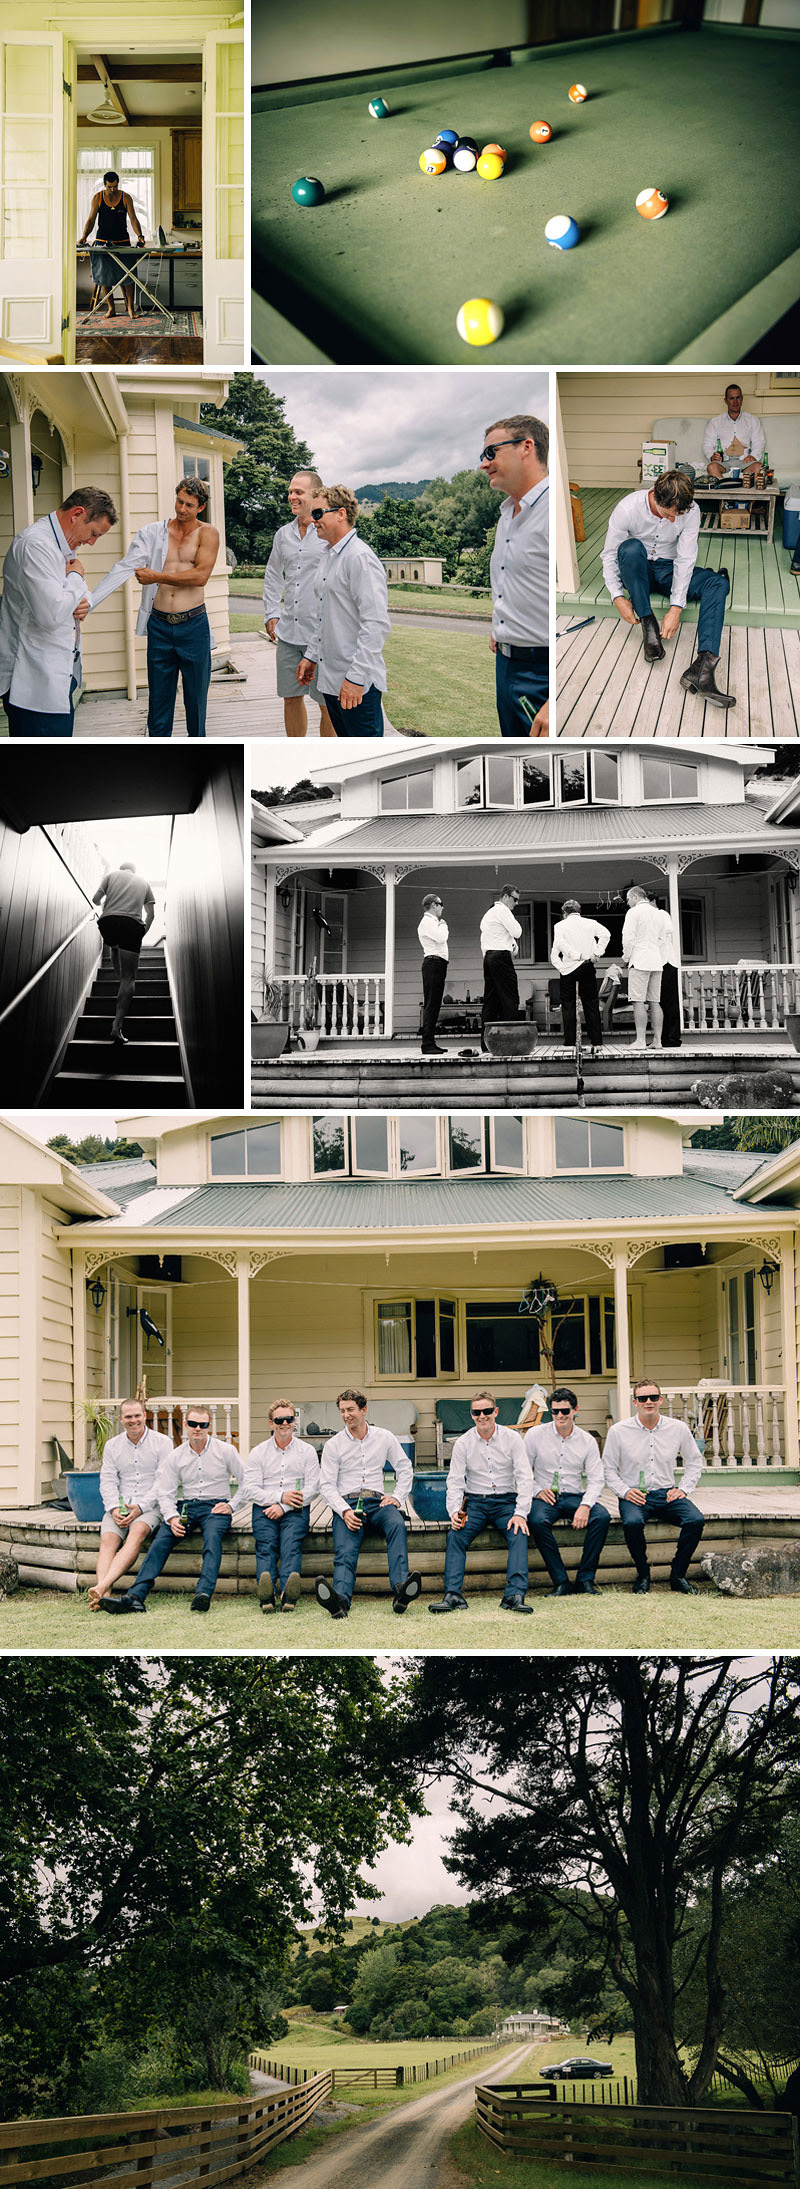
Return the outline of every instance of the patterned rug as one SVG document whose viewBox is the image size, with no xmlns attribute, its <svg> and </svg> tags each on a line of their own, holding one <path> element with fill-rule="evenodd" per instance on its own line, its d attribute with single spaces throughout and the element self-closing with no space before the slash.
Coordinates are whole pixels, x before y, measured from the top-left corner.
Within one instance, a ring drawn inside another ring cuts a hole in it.
<svg viewBox="0 0 800 2189">
<path fill-rule="evenodd" d="M 101 334 L 104 338 L 163 335 L 203 337 L 202 315 L 194 311 L 175 311 L 172 330 L 162 314 L 155 312 L 139 315 L 132 321 L 118 314 L 112 319 L 106 318 L 102 312 L 92 313 L 86 309 L 76 312 L 76 335 Z"/>
</svg>

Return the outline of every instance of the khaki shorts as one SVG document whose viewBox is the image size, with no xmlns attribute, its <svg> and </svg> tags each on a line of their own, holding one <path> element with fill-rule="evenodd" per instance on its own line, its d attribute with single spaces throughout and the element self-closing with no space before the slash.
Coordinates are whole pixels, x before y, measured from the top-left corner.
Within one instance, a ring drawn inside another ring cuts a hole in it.
<svg viewBox="0 0 800 2189">
<path fill-rule="evenodd" d="M 318 689 L 316 666 L 311 684 L 301 685 L 297 680 L 296 670 L 305 657 L 305 650 L 302 646 L 277 638 L 277 694 L 281 699 L 312 697 L 321 709 L 324 704 L 322 696 Z"/>
<path fill-rule="evenodd" d="M 628 998 L 631 1003 L 658 1003 L 660 999 L 662 974 L 660 969 L 651 971 L 631 969 L 628 975 Z"/>
<path fill-rule="evenodd" d="M 130 1530 L 122 1530 L 113 1519 L 111 1513 L 104 1513 L 101 1525 L 101 1535 L 107 1534 L 113 1534 L 119 1542 L 125 1542 Z M 143 1511 L 131 1525 L 145 1526 L 152 1532 L 161 1522 L 161 1514 L 159 1508 L 150 1508 Z"/>
</svg>

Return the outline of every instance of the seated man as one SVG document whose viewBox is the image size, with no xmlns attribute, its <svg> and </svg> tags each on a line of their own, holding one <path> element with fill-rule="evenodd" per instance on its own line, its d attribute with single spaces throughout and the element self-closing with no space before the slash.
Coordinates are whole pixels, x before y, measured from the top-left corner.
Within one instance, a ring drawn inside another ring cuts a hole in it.
<svg viewBox="0 0 800 2189">
<path fill-rule="evenodd" d="M 744 410 L 742 389 L 733 382 L 726 388 L 724 396 L 725 410 L 707 420 L 703 440 L 703 453 L 710 479 L 719 481 L 730 476 L 732 471 L 741 472 L 742 480 L 759 485 L 763 483 L 762 459 L 766 448 L 765 430 L 761 418 Z"/>
<path fill-rule="evenodd" d="M 610 1523 L 609 1510 L 600 1502 L 604 1483 L 603 1468 L 597 1440 L 576 1423 L 577 1397 L 573 1390 L 559 1385 L 550 1396 L 551 1421 L 526 1431 L 525 1447 L 533 1471 L 534 1493 L 529 1515 L 530 1529 L 553 1584 L 552 1593 L 558 1597 L 574 1593 L 598 1594 L 594 1577 Z M 560 1548 L 553 1533 L 555 1521 L 567 1518 L 574 1530 L 586 1531 L 574 1587 L 569 1581 Z"/>
<path fill-rule="evenodd" d="M 691 482 L 685 473 L 672 471 L 661 474 L 650 488 L 644 486 L 621 499 L 610 517 L 602 559 L 604 580 L 621 620 L 631 624 L 642 622 L 644 658 L 651 663 L 664 658 L 665 646 L 678 630 L 683 607 L 689 599 L 699 601 L 698 652 L 680 681 L 684 688 L 725 709 L 736 704 L 733 696 L 718 689 L 713 674 L 719 658 L 729 574 L 696 563 L 700 516 Z M 669 595 L 670 603 L 660 627 L 650 605 L 652 591 Z"/>
<path fill-rule="evenodd" d="M 331 1616 L 339 1620 L 348 1616 L 362 1543 L 368 1529 L 381 1533 L 386 1541 L 394 1613 L 403 1614 L 421 1591 L 421 1574 L 409 1571 L 405 1527 L 400 1507 L 412 1488 L 412 1463 L 393 1433 L 367 1421 L 367 1400 L 362 1392 L 347 1388 L 338 1395 L 337 1403 L 343 1424 L 342 1430 L 327 1441 L 322 1452 L 320 1489 L 331 1509 L 334 1544 L 333 1583 L 319 1576 L 314 1587 L 318 1601 Z M 384 1490 L 384 1468 L 388 1460 L 395 1477 L 395 1491 Z"/>
<path fill-rule="evenodd" d="M 148 1426 L 145 1409 L 139 1400 L 126 1400 L 119 1409 L 120 1433 L 108 1439 L 103 1452 L 100 1474 L 100 1488 L 104 1508 L 95 1583 L 88 1595 L 90 1609 L 97 1612 L 119 1575 L 130 1568 L 162 1517 L 154 1495 L 154 1483 L 160 1467 L 172 1456 L 172 1439 Z"/>
<path fill-rule="evenodd" d="M 687 1570 L 704 1530 L 704 1515 L 690 1500 L 702 1472 L 702 1455 L 686 1423 L 661 1415 L 661 1391 L 654 1378 L 642 1377 L 634 1384 L 634 1415 L 611 1426 L 606 1437 L 603 1460 L 606 1481 L 617 1495 L 626 1544 L 637 1571 L 634 1593 L 647 1593 L 651 1587 L 645 1535 L 646 1522 L 656 1521 L 677 1527 L 680 1531 L 670 1573 L 671 1590 L 690 1595 L 698 1593 L 687 1577 Z M 676 1485 L 677 1460 L 684 1460 L 682 1484 Z"/>
<path fill-rule="evenodd" d="M 231 1477 L 241 1484 L 243 1467 L 235 1447 L 210 1434 L 210 1410 L 204 1403 L 189 1404 L 186 1417 L 187 1439 L 162 1464 L 155 1486 L 155 1496 L 164 1518 L 133 1585 L 123 1597 L 103 1599 L 102 1610 L 114 1613 L 145 1612 L 147 1595 L 163 1569 L 175 1544 L 199 1529 L 203 1538 L 203 1555 L 200 1574 L 189 1609 L 201 1613 L 208 1612 L 219 1572 L 223 1538 L 230 1529 L 233 1509 L 230 1497 Z"/>
<path fill-rule="evenodd" d="M 320 1469 L 315 1447 L 295 1436 L 296 1410 L 291 1401 L 275 1401 L 268 1411 L 272 1434 L 249 1452 L 241 1486 L 233 1501 L 233 1510 L 252 1500 L 252 1526 L 256 1549 L 257 1586 L 262 1612 L 271 1613 L 277 1609 L 276 1588 L 280 1556 L 280 1610 L 292 1612 L 299 1596 L 303 1543 L 308 1532 L 311 1502 L 320 1487 Z"/>
<path fill-rule="evenodd" d="M 562 903 L 562 918 L 554 927 L 551 961 L 559 976 L 563 1042 L 565 1049 L 576 1045 L 577 1021 L 577 1002 L 580 997 L 587 1036 L 594 1054 L 602 1045 L 602 1030 L 595 963 L 607 951 L 611 932 L 597 921 L 583 917 L 579 900 L 572 898 Z"/>
<path fill-rule="evenodd" d="M 447 1481 L 446 1501 L 450 1524 L 446 1543 L 443 1599 L 428 1606 L 430 1613 L 448 1613 L 469 1607 L 462 1591 L 467 1551 L 475 1536 L 491 1525 L 508 1535 L 506 1581 L 501 1606 L 517 1613 L 531 1613 L 524 1596 L 528 1586 L 528 1514 L 532 1498 L 533 1480 L 524 1441 L 517 1430 L 500 1425 L 496 1400 L 491 1392 L 482 1390 L 474 1394 L 469 1405 L 474 1427 L 454 1441 Z"/>
</svg>

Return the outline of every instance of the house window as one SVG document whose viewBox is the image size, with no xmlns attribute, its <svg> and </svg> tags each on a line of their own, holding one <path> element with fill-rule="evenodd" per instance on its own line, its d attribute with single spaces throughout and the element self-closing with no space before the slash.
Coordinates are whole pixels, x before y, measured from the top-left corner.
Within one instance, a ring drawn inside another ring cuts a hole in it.
<svg viewBox="0 0 800 2189">
<path fill-rule="evenodd" d="M 380 1377 L 412 1377 L 417 1381 L 435 1381 L 439 1378 L 455 1376 L 456 1369 L 455 1321 L 456 1309 L 454 1299 L 431 1298 L 376 1303 L 376 1338 L 377 1372 Z"/>
<path fill-rule="evenodd" d="M 483 777 L 482 762 L 480 758 L 474 758 L 458 764 L 457 768 L 456 791 L 457 804 L 459 808 L 483 805 Z"/>
<path fill-rule="evenodd" d="M 276 1120 L 242 1130 L 210 1136 L 211 1176 L 268 1178 L 281 1176 L 281 1122 Z"/>
<path fill-rule="evenodd" d="M 351 1118 L 352 1158 L 353 1175 L 389 1176 L 389 1118 L 385 1115 L 366 1115 Z"/>
<path fill-rule="evenodd" d="M 312 1138 L 313 1166 L 315 1175 L 346 1175 L 350 1166 L 348 1121 L 345 1115 L 332 1115 L 314 1117 L 312 1121 Z"/>
<path fill-rule="evenodd" d="M 533 1317 L 519 1314 L 519 1302 L 515 1300 L 467 1302 L 465 1312 L 466 1342 L 466 1375 L 489 1378 L 502 1374 L 520 1375 L 529 1382 L 540 1370 L 541 1356 L 538 1326 Z"/>
<path fill-rule="evenodd" d="M 209 457 L 197 455 L 194 451 L 190 451 L 179 448 L 178 453 L 178 461 L 183 478 L 197 478 L 203 481 L 207 488 L 210 487 L 211 469 Z"/>
<path fill-rule="evenodd" d="M 494 1171 L 515 1173 L 524 1175 L 526 1170 L 524 1150 L 524 1122 L 521 1115 L 503 1114 L 489 1118 L 490 1145 L 492 1167 Z"/>
<path fill-rule="evenodd" d="M 396 1121 L 398 1156 L 398 1167 L 400 1175 L 429 1175 L 440 1170 L 438 1139 L 438 1122 L 434 1114 L 425 1113 L 418 1116 L 399 1115 Z"/>
<path fill-rule="evenodd" d="M 407 811 L 429 811 L 433 809 L 434 799 L 434 777 L 432 768 L 385 778 L 381 781 L 380 792 L 381 809 L 386 812 Z"/>
<path fill-rule="evenodd" d="M 697 800 L 699 795 L 697 766 L 686 762 L 648 756 L 642 761 L 643 794 L 645 802 L 667 802 Z"/>
<path fill-rule="evenodd" d="M 157 225 L 156 207 L 158 150 L 155 144 L 130 145 L 121 140 L 98 148 L 95 144 L 79 147 L 77 201 L 79 233 L 83 231 L 94 195 L 103 188 L 103 175 L 112 170 L 118 174 L 120 189 L 131 197 L 143 233 L 150 239 L 155 237 Z"/>
<path fill-rule="evenodd" d="M 624 1127 L 591 1120 L 559 1116 L 555 1121 L 555 1147 L 556 1169 L 561 1171 L 610 1170 L 624 1170 Z"/>
<path fill-rule="evenodd" d="M 619 756 L 603 752 L 595 752 L 590 755 L 591 786 L 593 802 L 597 804 L 618 803 L 620 798 L 619 775 Z"/>
<path fill-rule="evenodd" d="M 549 805 L 553 798 L 553 791 L 549 761 L 536 761 L 523 759 L 520 765 L 522 793 L 522 801 L 523 806 L 540 805 Z"/>
<path fill-rule="evenodd" d="M 707 954 L 706 947 L 706 928 L 705 903 L 702 897 L 684 897 L 680 903 L 681 954 L 684 961 L 689 960 L 705 962 Z"/>
<path fill-rule="evenodd" d="M 557 786 L 560 793 L 560 804 L 587 803 L 586 778 L 586 756 L 579 755 L 568 759 L 560 756 L 557 762 Z"/>
<path fill-rule="evenodd" d="M 308 973 L 315 959 L 317 973 L 339 974 L 343 971 L 346 941 L 347 903 L 345 895 L 329 892 L 311 891 L 303 887 L 301 891 L 301 909 L 295 931 L 295 972 Z"/>
<path fill-rule="evenodd" d="M 453 1175 L 485 1170 L 486 1166 L 486 1132 L 487 1120 L 481 1115 L 464 1115 L 448 1120 L 448 1140 L 449 1168 Z"/>
</svg>

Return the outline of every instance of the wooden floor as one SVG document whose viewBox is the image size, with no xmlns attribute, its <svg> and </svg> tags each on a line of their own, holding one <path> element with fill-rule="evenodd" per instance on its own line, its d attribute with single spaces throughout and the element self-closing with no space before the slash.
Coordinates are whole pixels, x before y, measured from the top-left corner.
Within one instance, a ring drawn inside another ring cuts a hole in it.
<svg viewBox="0 0 800 2189">
<path fill-rule="evenodd" d="M 765 628 L 788 627 L 800 631 L 800 581 L 788 573 L 792 554 L 782 546 L 778 518 L 772 544 L 755 534 L 702 534 L 698 544 L 698 562 L 711 568 L 727 567 L 731 582 L 726 611 L 726 624 Z M 576 547 L 580 578 L 578 592 L 558 592 L 558 605 L 616 618 L 616 613 L 603 580 L 601 556 L 611 512 L 631 487 L 585 489 L 581 496 L 587 540 Z M 697 623 L 697 603 L 685 607 L 681 621 Z"/>
<path fill-rule="evenodd" d="M 98 333 L 76 337 L 76 362 L 116 366 L 161 364 L 178 365 L 203 363 L 203 337 L 185 336 L 164 337 L 153 335 L 139 336 L 132 332 L 113 336 L 104 336 Z"/>
<path fill-rule="evenodd" d="M 237 674 L 213 673 L 210 687 L 206 727 L 209 738 L 285 738 L 283 702 L 276 693 L 276 649 L 257 633 L 234 635 L 228 656 Z M 146 738 L 147 686 L 141 686 L 135 703 L 121 694 L 85 693 L 75 716 L 75 737 L 85 739 Z M 318 709 L 312 701 L 307 704 L 308 740 L 319 756 Z M 179 687 L 173 736 L 186 739 L 185 713 Z M 390 723 L 385 719 L 385 735 L 395 735 Z"/>
<path fill-rule="evenodd" d="M 684 619 L 662 662 L 649 664 L 644 661 L 641 630 L 598 612 L 588 626 L 573 632 L 568 627 L 581 619 L 577 612 L 557 616 L 556 667 L 556 724 L 561 738 L 581 738 L 609 734 L 616 738 L 795 739 L 800 735 L 800 630 L 725 625 L 719 665 L 715 673 L 718 686 L 735 694 L 737 705 L 728 711 L 708 704 L 681 689 L 680 678 L 696 652 L 697 625 Z"/>
</svg>

